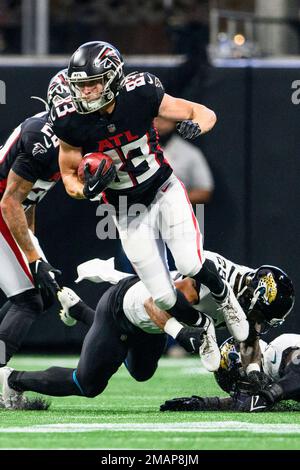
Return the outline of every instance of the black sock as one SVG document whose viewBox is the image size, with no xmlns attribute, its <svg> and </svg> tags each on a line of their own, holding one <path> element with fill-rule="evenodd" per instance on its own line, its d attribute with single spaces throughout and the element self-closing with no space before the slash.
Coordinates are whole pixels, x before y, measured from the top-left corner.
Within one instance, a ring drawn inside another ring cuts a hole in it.
<svg viewBox="0 0 300 470">
<path fill-rule="evenodd" d="M 70 315 L 75 319 L 82 322 L 88 326 L 91 326 L 94 320 L 95 312 L 94 310 L 87 305 L 82 301 L 79 301 L 77 304 L 69 308 Z"/>
<path fill-rule="evenodd" d="M 206 259 L 201 269 L 197 274 L 193 276 L 196 282 L 197 289 L 200 290 L 201 283 L 208 287 L 211 293 L 219 302 L 225 299 L 228 291 L 227 287 L 217 270 L 215 265 L 210 259 Z"/>
<path fill-rule="evenodd" d="M 176 289 L 177 295 L 177 299 L 175 304 L 172 308 L 167 310 L 170 314 L 178 320 L 178 321 L 183 322 L 189 325 L 194 325 L 198 324 L 199 320 L 201 321 L 202 317 L 201 313 L 194 309 L 186 299 L 183 293 Z"/>
<path fill-rule="evenodd" d="M 52 367 L 44 371 L 37 371 L 25 372 L 13 371 L 8 378 L 8 385 L 15 390 L 20 392 L 27 391 L 32 391 L 47 395 L 56 396 L 83 395 L 73 379 L 74 369 L 58 367 Z"/>
</svg>

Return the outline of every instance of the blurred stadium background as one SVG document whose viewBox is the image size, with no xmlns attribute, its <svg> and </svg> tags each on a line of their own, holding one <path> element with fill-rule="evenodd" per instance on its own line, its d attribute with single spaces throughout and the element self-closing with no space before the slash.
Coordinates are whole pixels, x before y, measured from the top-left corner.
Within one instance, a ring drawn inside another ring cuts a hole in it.
<svg viewBox="0 0 300 470">
<path fill-rule="evenodd" d="M 300 288 L 299 249 L 300 217 L 299 102 L 297 90 L 300 85 L 300 5 L 298 0 L 152 0 L 141 2 L 137 0 L 0 0 L 0 143 L 25 118 L 43 109 L 43 104 L 30 96 L 45 97 L 49 80 L 59 70 L 67 65 L 69 57 L 81 43 L 91 40 L 103 40 L 113 43 L 124 54 L 127 71 L 149 70 L 161 79 L 168 93 L 203 103 L 217 112 L 218 123 L 212 132 L 193 142 L 204 151 L 213 173 L 215 184 L 213 199 L 205 209 L 205 247 L 237 262 L 255 267 L 266 263 L 281 266 L 293 278 L 297 294 Z M 96 239 L 96 226 L 99 221 L 95 205 L 85 201 L 76 201 L 67 196 L 61 182 L 39 206 L 37 212 L 37 235 L 50 262 L 63 271 L 61 283 L 73 287 L 77 264 L 94 257 L 107 258 L 115 255 L 118 268 L 120 248 L 118 241 Z M 53 310 L 45 314 L 35 323 L 22 351 L 39 352 L 78 352 L 85 330 L 79 325 L 69 329 L 61 323 Z M 300 332 L 300 321 L 297 315 L 298 300 L 294 310 L 281 329 L 269 333 L 268 340 L 283 332 Z M 82 283 L 76 290 L 90 305 L 95 306 L 100 286 Z"/>
</svg>

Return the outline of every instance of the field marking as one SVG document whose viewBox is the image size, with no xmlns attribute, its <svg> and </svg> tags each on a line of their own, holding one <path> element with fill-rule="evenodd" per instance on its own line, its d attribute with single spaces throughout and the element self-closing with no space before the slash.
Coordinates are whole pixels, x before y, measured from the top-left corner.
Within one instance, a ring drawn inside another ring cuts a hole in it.
<svg viewBox="0 0 300 470">
<path fill-rule="evenodd" d="M 63 358 L 59 357 L 38 357 L 30 356 L 26 357 L 22 356 L 18 357 L 16 356 L 12 362 L 12 367 L 18 370 L 21 368 L 28 369 L 39 368 L 44 369 L 53 366 L 68 367 L 75 368 L 77 365 L 79 357 L 67 357 Z M 166 377 L 170 376 L 174 374 L 174 369 L 181 369 L 180 371 L 176 370 L 176 373 L 179 372 L 185 375 L 201 375 L 212 374 L 202 366 L 200 359 L 196 357 L 197 358 L 161 358 L 159 361 L 159 369 L 164 369 Z M 118 371 L 118 375 L 128 375 L 128 371 L 123 364 Z"/>
<path fill-rule="evenodd" d="M 286 434 L 300 434 L 300 424 L 268 424 L 252 423 L 237 421 L 228 421 L 224 422 L 186 422 L 164 423 L 63 423 L 12 427 L 0 428 L 0 433 L 80 433 L 102 431 L 125 432 L 131 431 L 142 432 L 193 433 L 216 433 L 232 431 L 259 433 Z"/>
<path fill-rule="evenodd" d="M 66 356 L 62 358 L 61 356 L 54 356 L 50 355 L 46 357 L 36 356 L 24 356 L 22 355 L 18 356 L 16 355 L 12 361 L 16 364 L 21 365 L 31 365 L 29 366 L 45 365 L 46 366 L 55 364 L 76 365 L 79 359 L 79 356 Z M 170 358 L 164 357 L 159 360 L 159 366 L 168 368 L 187 367 L 194 367 L 198 364 L 202 368 L 200 360 L 196 355 L 194 358 L 190 357 L 180 358 Z"/>
</svg>

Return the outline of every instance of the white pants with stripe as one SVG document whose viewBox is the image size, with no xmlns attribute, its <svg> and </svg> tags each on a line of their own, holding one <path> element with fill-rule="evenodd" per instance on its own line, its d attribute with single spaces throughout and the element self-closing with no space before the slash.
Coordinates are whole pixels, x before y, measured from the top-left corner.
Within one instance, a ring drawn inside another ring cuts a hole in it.
<svg viewBox="0 0 300 470">
<path fill-rule="evenodd" d="M 34 286 L 27 259 L 14 239 L 7 226 L 0 211 L 0 287 L 7 297 L 10 297 L 21 293 L 33 288 Z M 38 241 L 36 237 L 29 231 L 33 243 L 39 254 L 44 258 L 45 258 Z"/>
<path fill-rule="evenodd" d="M 143 282 L 158 306 L 163 309 L 169 309 L 175 304 L 176 300 L 175 288 L 168 269 L 165 244 L 167 244 L 174 258 L 177 269 L 182 275 L 192 276 L 199 272 L 205 260 L 203 251 L 202 238 L 197 221 L 183 185 L 173 173 L 158 191 L 155 198 L 150 206 L 138 214 L 139 205 L 131 206 L 128 216 L 120 214 L 115 220 L 124 251 L 131 262 L 137 274 Z"/>
</svg>

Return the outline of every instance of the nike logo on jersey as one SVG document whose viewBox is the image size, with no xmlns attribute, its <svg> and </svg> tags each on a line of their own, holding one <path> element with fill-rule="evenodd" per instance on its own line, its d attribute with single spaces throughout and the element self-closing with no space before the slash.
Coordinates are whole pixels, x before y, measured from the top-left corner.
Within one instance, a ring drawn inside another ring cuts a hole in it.
<svg viewBox="0 0 300 470">
<path fill-rule="evenodd" d="M 250 412 L 253 411 L 260 409 L 262 409 L 266 408 L 266 405 L 264 405 L 256 406 L 259 401 L 260 397 L 259 395 L 255 395 L 257 396 L 252 396 L 251 399 Z"/>
<path fill-rule="evenodd" d="M 275 350 L 274 357 L 270 362 L 273 364 L 275 364 L 276 363 L 277 355 Z"/>
</svg>

